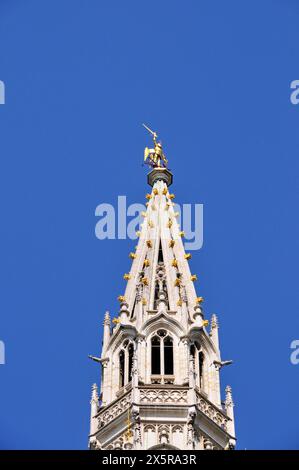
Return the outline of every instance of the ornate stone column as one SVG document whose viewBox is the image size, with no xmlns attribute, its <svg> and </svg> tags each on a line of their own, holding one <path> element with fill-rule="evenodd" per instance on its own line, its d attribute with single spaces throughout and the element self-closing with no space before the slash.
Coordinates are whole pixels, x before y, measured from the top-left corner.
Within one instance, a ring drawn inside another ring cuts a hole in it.
<svg viewBox="0 0 299 470">
<path fill-rule="evenodd" d="M 225 407 L 227 414 L 227 415 L 230 419 L 228 422 L 227 426 L 227 430 L 230 435 L 234 438 L 230 440 L 229 444 L 230 448 L 234 448 L 236 443 L 235 439 L 235 433 L 234 414 L 234 410 L 233 412 L 234 405 L 232 395 L 232 391 L 231 386 L 228 385 L 225 390 L 226 394 L 225 403 Z"/>
<path fill-rule="evenodd" d="M 102 395 L 102 404 L 104 407 L 107 403 L 107 400 L 109 400 L 110 393 L 109 392 L 109 383 L 110 379 L 107 375 L 108 371 L 109 370 L 107 366 L 109 361 L 109 359 L 106 359 L 101 362 L 102 367 L 102 381 L 101 385 Z"/>
<path fill-rule="evenodd" d="M 104 328 L 103 335 L 103 345 L 102 354 L 105 354 L 109 342 L 110 336 L 110 330 L 111 326 L 110 317 L 109 311 L 106 311 L 103 324 Z"/>
<path fill-rule="evenodd" d="M 90 404 L 91 406 L 90 428 L 90 435 L 94 434 L 97 430 L 97 420 L 95 417 L 98 411 L 99 407 L 99 402 L 98 389 L 97 384 L 94 383 L 92 386 L 92 391 Z"/>
</svg>

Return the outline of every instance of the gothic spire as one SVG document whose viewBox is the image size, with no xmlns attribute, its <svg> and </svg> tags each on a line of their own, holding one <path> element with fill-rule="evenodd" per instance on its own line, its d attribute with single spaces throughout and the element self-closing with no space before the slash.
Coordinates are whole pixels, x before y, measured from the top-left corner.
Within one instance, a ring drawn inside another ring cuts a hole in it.
<svg viewBox="0 0 299 470">
<path fill-rule="evenodd" d="M 173 180 L 161 142 L 157 141 L 157 133 L 145 126 L 152 136 L 154 144 L 152 149 L 146 148 L 145 161 L 151 169 L 147 176 L 150 191 L 145 195 L 145 207 L 141 214 L 143 219 L 136 233 L 138 241 L 134 250 L 129 253 L 129 259 L 122 282 L 126 282 L 118 297 L 120 308 L 118 316 L 112 320 L 113 326 L 112 332 L 109 312 L 105 313 L 102 358 L 91 358 L 102 364 L 101 395 L 101 404 L 99 408 L 97 389 L 93 388 L 90 444 L 94 447 L 98 445 L 105 449 L 147 449 L 158 445 L 169 445 L 179 449 L 222 449 L 234 442 L 233 406 L 230 387 L 226 391 L 225 407 L 222 408 L 220 388 L 220 369 L 232 361 L 221 361 L 218 339 L 218 323 L 216 315 L 212 316 L 210 333 L 206 329 L 208 322 L 204 317 L 203 298 L 196 293 L 197 275 L 190 268 L 191 253 L 186 253 L 183 242 L 184 234 L 179 219 L 180 213 L 174 203 L 175 195 L 169 191 Z M 129 432 L 133 439 L 125 439 Z"/>
</svg>

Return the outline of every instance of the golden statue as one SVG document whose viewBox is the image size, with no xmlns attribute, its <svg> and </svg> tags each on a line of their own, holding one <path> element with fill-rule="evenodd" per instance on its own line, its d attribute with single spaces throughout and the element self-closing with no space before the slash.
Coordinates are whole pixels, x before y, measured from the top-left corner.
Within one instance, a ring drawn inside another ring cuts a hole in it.
<svg viewBox="0 0 299 470">
<path fill-rule="evenodd" d="M 146 147 L 144 151 L 144 162 L 148 165 L 153 168 L 167 168 L 168 161 L 165 156 L 162 149 L 162 145 L 161 142 L 157 142 L 157 137 L 158 137 L 157 133 L 153 131 L 148 127 L 144 124 L 142 125 L 151 133 L 153 137 L 154 147 L 153 149 Z"/>
</svg>

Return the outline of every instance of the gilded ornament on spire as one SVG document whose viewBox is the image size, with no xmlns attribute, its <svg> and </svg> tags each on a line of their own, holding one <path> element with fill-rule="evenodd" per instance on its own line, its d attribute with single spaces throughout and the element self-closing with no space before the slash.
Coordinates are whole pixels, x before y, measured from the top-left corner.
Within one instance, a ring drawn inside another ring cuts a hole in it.
<svg viewBox="0 0 299 470">
<path fill-rule="evenodd" d="M 144 154 L 144 162 L 148 165 L 153 168 L 167 168 L 168 161 L 164 155 L 161 142 L 158 142 L 157 139 L 158 136 L 156 132 L 153 131 L 148 127 L 144 124 L 143 125 L 151 134 L 153 138 L 154 146 L 154 148 L 151 148 L 145 147 Z"/>
</svg>

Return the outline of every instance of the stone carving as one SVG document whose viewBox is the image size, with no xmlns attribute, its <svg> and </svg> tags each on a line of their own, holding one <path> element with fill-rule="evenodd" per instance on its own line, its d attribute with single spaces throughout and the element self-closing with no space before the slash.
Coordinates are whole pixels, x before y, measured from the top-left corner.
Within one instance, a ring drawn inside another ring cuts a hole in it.
<svg viewBox="0 0 299 470">
<path fill-rule="evenodd" d="M 123 439 L 121 438 L 119 439 L 117 439 L 114 443 L 114 450 L 121 450 L 123 447 Z"/>
<path fill-rule="evenodd" d="M 109 444 L 101 448 L 104 450 L 130 450 L 137 447 L 134 446 L 136 445 L 135 441 L 134 444 L 132 438 L 128 438 L 127 432 L 125 432 L 109 442 Z"/>
<path fill-rule="evenodd" d="M 134 405 L 132 408 L 132 414 L 131 412 L 134 429 L 134 440 L 135 448 L 139 448 L 141 445 L 141 425 L 139 409 L 138 407 Z"/>
<path fill-rule="evenodd" d="M 133 444 L 129 442 L 126 442 L 123 447 L 125 450 L 132 450 L 133 448 Z"/>
<path fill-rule="evenodd" d="M 127 442 L 125 440 L 123 436 L 119 436 L 111 442 L 110 442 L 108 446 L 103 447 L 103 450 L 121 450 L 127 448 L 126 446 Z"/>
<path fill-rule="evenodd" d="M 190 421 L 187 425 L 187 443 L 188 447 L 189 447 L 193 448 L 194 436 L 194 430 L 193 426 L 191 422 Z"/>
<path fill-rule="evenodd" d="M 206 439 L 204 441 L 204 449 L 207 450 L 213 450 L 213 446 L 210 440 Z"/>
<path fill-rule="evenodd" d="M 167 403 L 178 404 L 187 403 L 187 390 L 172 389 L 168 390 L 162 389 L 140 389 L 140 403 Z"/>
<path fill-rule="evenodd" d="M 225 430 L 227 430 L 227 424 L 228 420 L 219 410 L 219 409 L 203 398 L 203 396 L 198 393 L 196 393 L 197 399 L 197 404 L 199 409 L 220 427 Z"/>
<path fill-rule="evenodd" d="M 101 446 L 99 442 L 96 440 L 91 440 L 90 443 L 90 450 L 101 450 Z"/>
<path fill-rule="evenodd" d="M 151 375 L 151 384 L 159 384 L 157 385 L 166 384 L 174 384 L 175 378 L 174 376 L 166 376 L 156 375 L 158 376 L 153 375 L 152 377 Z"/>
<path fill-rule="evenodd" d="M 179 287 L 180 297 L 183 302 L 188 303 L 187 293 L 186 291 L 186 287 L 182 284 L 181 283 Z"/>
<path fill-rule="evenodd" d="M 143 293 L 144 287 L 142 282 L 138 282 L 138 284 L 136 286 L 136 302 L 140 302 L 141 301 L 143 297 Z"/>
<path fill-rule="evenodd" d="M 132 372 L 132 378 L 134 375 L 138 375 L 138 366 L 137 353 L 136 348 L 135 346 L 134 351 L 132 363 L 132 369 L 131 374 Z"/>
<path fill-rule="evenodd" d="M 194 406 L 192 406 L 189 410 L 187 420 L 187 444 L 189 448 L 193 449 L 194 445 L 194 426 L 193 426 L 196 415 L 196 410 Z"/>
<path fill-rule="evenodd" d="M 159 301 L 165 304 L 167 304 L 168 300 L 168 295 L 166 281 L 166 274 L 165 267 L 164 263 L 160 261 L 157 266 L 156 270 L 155 281 L 155 300 L 154 309 L 157 309 Z"/>
<path fill-rule="evenodd" d="M 155 432 L 155 425 L 149 424 L 147 425 L 145 425 L 144 428 L 144 432 L 151 432 L 149 431 Z"/>
<path fill-rule="evenodd" d="M 173 433 L 176 432 L 183 432 L 183 426 L 179 425 L 175 425 L 172 427 L 172 431 Z"/>
<path fill-rule="evenodd" d="M 236 443 L 235 439 L 229 439 L 228 448 L 230 450 L 234 450 L 235 448 Z"/>
<path fill-rule="evenodd" d="M 158 427 L 158 431 L 159 441 L 160 444 L 169 444 L 169 438 L 170 430 L 169 426 L 165 425 L 162 425 Z"/>
<path fill-rule="evenodd" d="M 108 407 L 103 410 L 103 412 L 98 415 L 98 429 L 99 429 L 106 425 L 111 421 L 128 409 L 131 404 L 132 399 L 131 394 L 132 393 L 128 393 L 127 395 L 113 405 Z"/>
</svg>

